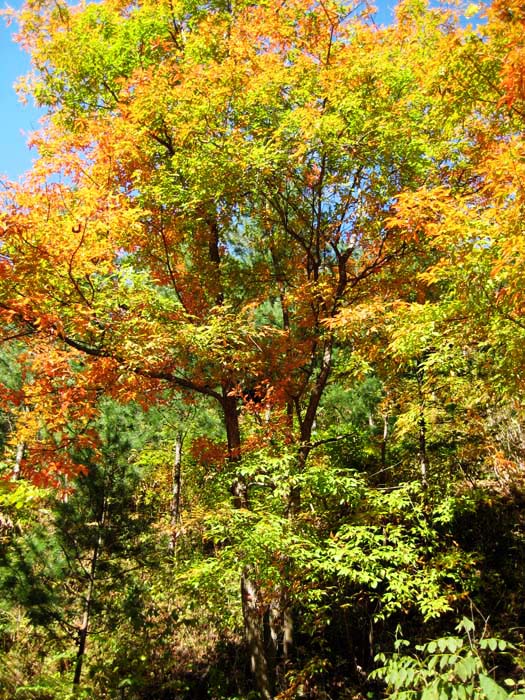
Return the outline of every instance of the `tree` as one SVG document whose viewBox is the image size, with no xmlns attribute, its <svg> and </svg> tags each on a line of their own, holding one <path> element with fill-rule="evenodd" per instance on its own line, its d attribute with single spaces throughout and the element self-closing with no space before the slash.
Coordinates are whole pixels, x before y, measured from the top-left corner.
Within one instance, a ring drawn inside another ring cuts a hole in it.
<svg viewBox="0 0 525 700">
<path fill-rule="evenodd" d="M 23 85 L 49 113 L 46 126 L 33 138 L 41 157 L 23 184 L 9 189 L 4 206 L 0 287 L 0 308 L 7 338 L 15 334 L 28 345 L 31 371 L 23 390 L 23 405 L 38 408 L 19 415 L 17 423 L 31 465 L 48 478 L 78 470 L 65 448 L 71 438 L 63 428 L 66 423 L 78 426 L 92 417 L 99 393 L 151 403 L 164 400 L 165 387 L 178 390 L 185 401 L 197 394 L 214 401 L 222 415 L 233 503 L 241 512 L 255 510 L 258 478 L 269 473 L 272 445 L 290 443 L 294 457 L 279 510 L 293 522 L 303 511 L 301 479 L 316 441 L 316 420 L 333 371 L 337 342 L 334 326 L 344 323 L 344 310 L 380 300 L 413 269 L 414 235 L 397 203 L 401 193 L 441 190 L 444 170 L 464 157 L 457 133 L 468 107 L 460 108 L 441 95 L 439 55 L 460 53 L 463 32 L 450 13 L 404 2 L 392 27 L 378 28 L 362 5 L 294 1 L 256 5 L 215 1 L 208 4 L 112 0 L 76 8 L 48 0 L 28 3 L 18 16 L 21 43 L 31 52 L 35 73 Z M 262 698 L 272 696 L 271 652 L 267 646 L 273 599 L 257 584 L 257 562 L 250 561 L 243 573 L 244 620 L 254 674 Z M 243 469 L 242 461 L 254 449 L 268 449 L 255 469 Z M 79 426 L 74 439 L 88 444 L 91 438 Z M 290 616 L 283 600 L 277 616 Z"/>
<path fill-rule="evenodd" d="M 0 562 L 0 578 L 5 597 L 24 607 L 33 625 L 45 630 L 49 643 L 63 653 L 64 670 L 69 669 L 67 660 L 73 647 L 71 667 L 68 680 L 74 691 L 81 687 L 82 673 L 92 627 L 99 634 L 125 619 L 134 626 L 138 637 L 147 606 L 141 598 L 140 579 L 156 558 L 149 531 L 154 513 L 140 512 L 139 500 L 140 488 L 144 475 L 133 461 L 133 450 L 138 451 L 149 436 L 144 414 L 135 406 L 122 407 L 106 400 L 101 407 L 101 417 L 93 427 L 99 444 L 77 449 L 76 460 L 85 466 L 85 473 L 77 479 L 74 491 L 61 496 L 50 490 L 40 495 L 46 506 L 39 517 L 34 515 L 13 534 Z M 19 499 L 23 502 L 25 492 L 23 488 Z"/>
<path fill-rule="evenodd" d="M 402 193 L 396 206 L 395 224 L 412 231 L 413 238 L 427 251 L 427 264 L 418 270 L 419 285 L 427 291 L 416 299 L 405 298 L 393 311 L 390 333 L 394 340 L 390 347 L 400 358 L 422 361 L 426 372 L 426 387 L 444 423 L 443 410 L 447 405 L 454 443 L 465 442 L 467 459 L 458 458 L 455 465 L 470 464 L 485 477 L 488 466 L 497 479 L 520 486 L 519 467 L 522 463 L 520 431 L 514 423 L 520 423 L 524 327 L 521 320 L 523 299 L 523 86 L 522 11 L 512 2 L 496 2 L 484 10 L 474 5 L 470 11 L 484 14 L 484 24 L 468 28 L 460 48 L 443 59 L 441 91 L 451 111 L 460 109 L 463 113 L 461 156 L 448 163 L 439 187 L 427 187 Z M 459 438 L 458 425 L 462 426 L 463 438 Z"/>
</svg>

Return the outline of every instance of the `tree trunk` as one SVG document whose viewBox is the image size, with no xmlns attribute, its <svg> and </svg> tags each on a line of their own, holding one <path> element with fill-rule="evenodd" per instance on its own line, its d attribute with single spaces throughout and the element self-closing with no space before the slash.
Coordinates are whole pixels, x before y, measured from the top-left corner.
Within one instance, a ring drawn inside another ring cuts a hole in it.
<svg viewBox="0 0 525 700">
<path fill-rule="evenodd" d="M 285 599 L 285 606 L 283 612 L 283 657 L 285 662 L 289 659 L 293 648 L 294 625 L 292 611 L 290 606 Z"/>
<path fill-rule="evenodd" d="M 388 414 L 384 413 L 382 417 L 383 417 L 383 431 L 381 443 L 381 467 L 383 471 L 386 467 L 387 448 L 388 434 Z"/>
<path fill-rule="evenodd" d="M 14 464 L 12 479 L 15 481 L 19 480 L 21 476 L 21 466 L 25 451 L 25 442 L 20 442 L 17 446 L 15 458 L 15 466 Z"/>
<path fill-rule="evenodd" d="M 419 416 L 419 460 L 422 486 L 426 489 L 427 483 L 427 479 L 429 468 L 429 461 L 427 451 L 427 445 L 426 434 L 427 430 L 425 414 L 425 399 L 423 389 L 424 370 L 422 365 L 418 362 L 416 370 L 416 375 L 418 390 Z"/>
<path fill-rule="evenodd" d="M 270 628 L 269 607 L 261 600 L 260 589 L 255 583 L 253 571 L 246 567 L 243 572 L 241 582 L 242 607 L 245 633 L 250 659 L 250 664 L 260 696 L 262 700 L 272 700 L 275 682 L 275 653 L 268 653 L 272 646 L 272 636 Z"/>
<path fill-rule="evenodd" d="M 95 589 L 95 582 L 98 559 L 102 543 L 102 532 L 105 522 L 105 518 L 106 502 L 104 497 L 103 510 L 98 526 L 98 536 L 92 552 L 89 574 L 89 581 L 82 620 L 78 635 L 78 639 L 77 650 L 73 683 L 73 691 L 79 687 L 88 635 L 90 615 Z"/>
<path fill-rule="evenodd" d="M 170 542 L 170 550 L 175 553 L 178 530 L 180 522 L 181 491 L 182 481 L 182 460 L 183 434 L 178 432 L 175 439 L 173 464 L 172 471 L 172 491 L 171 514 L 171 524 L 172 532 Z"/>
<path fill-rule="evenodd" d="M 298 418 L 300 429 L 301 444 L 299 449 L 297 461 L 297 468 L 299 473 L 303 472 L 309 455 L 312 448 L 311 439 L 315 424 L 317 413 L 322 396 L 326 388 L 332 367 L 333 338 L 329 337 L 324 345 L 323 353 L 320 370 L 314 385 L 310 393 L 309 399 L 304 417 L 299 416 L 299 408 L 297 408 Z M 301 491 L 299 486 L 293 485 L 290 489 L 287 510 L 289 517 L 293 517 L 300 511 L 301 501 Z"/>
<path fill-rule="evenodd" d="M 276 652 L 272 651 L 274 636 L 271 632 L 269 610 L 262 599 L 260 587 L 256 580 L 255 572 L 252 567 L 245 567 L 241 577 L 241 595 L 244 629 L 250 660 L 250 665 L 261 700 L 270 700 L 273 695 L 275 662 Z M 227 436 L 229 462 L 234 464 L 240 461 L 241 455 L 240 451 L 241 443 L 237 398 L 230 395 L 231 389 L 224 385 L 222 393 L 223 397 L 221 402 Z M 245 480 L 237 474 L 231 488 L 235 508 L 249 508 L 248 492 Z"/>
<path fill-rule="evenodd" d="M 241 440 L 239 422 L 239 417 L 236 397 L 229 395 L 230 389 L 224 385 L 222 393 L 223 395 L 221 403 L 227 437 L 228 453 L 228 461 L 232 464 L 239 462 L 241 457 Z M 243 478 L 237 475 L 231 487 L 235 508 L 248 508 L 248 496 L 246 483 Z"/>
</svg>

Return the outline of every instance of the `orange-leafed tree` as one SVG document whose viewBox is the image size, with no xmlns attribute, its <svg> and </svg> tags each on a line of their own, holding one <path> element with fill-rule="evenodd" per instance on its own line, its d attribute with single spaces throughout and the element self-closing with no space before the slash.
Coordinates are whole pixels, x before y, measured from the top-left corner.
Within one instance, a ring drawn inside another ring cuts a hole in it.
<svg viewBox="0 0 525 700">
<path fill-rule="evenodd" d="M 525 119 L 523 81 L 525 67 L 523 46 L 524 24 L 523 5 L 503 0 L 485 7 L 472 5 L 470 11 L 482 14 L 484 22 L 467 29 L 457 49 L 442 57 L 440 91 L 449 113 L 463 114 L 457 127 L 461 145 L 461 157 L 445 164 L 438 182 L 400 194 L 391 224 L 403 228 L 426 253 L 425 264 L 417 270 L 417 286 L 427 290 L 420 298 L 408 299 L 396 312 L 399 319 L 396 330 L 395 313 L 392 317 L 392 350 L 426 366 L 425 385 L 439 413 L 446 405 L 461 407 L 465 415 L 461 420 L 466 440 L 467 463 L 482 465 L 480 473 L 486 476 L 487 465 L 493 464 L 495 475 L 522 487 L 523 446 L 509 436 L 514 423 L 522 424 L 524 309 L 525 300 L 523 214 L 525 191 L 523 124 Z M 437 434 L 447 420 L 452 426 L 458 419 L 458 413 L 435 426 Z M 452 431 L 457 446 L 459 433 Z M 443 373 L 450 375 L 443 383 Z"/>
<path fill-rule="evenodd" d="M 26 452 L 25 471 L 59 474 L 67 434 L 61 427 L 90 417 L 102 392 L 154 404 L 167 386 L 214 400 L 222 413 L 235 507 L 251 509 L 251 479 L 241 467 L 244 453 L 256 444 L 247 415 L 261 412 L 257 441 L 285 440 L 295 449 L 295 474 L 301 473 L 315 444 L 315 420 L 334 366 L 335 336 L 330 323 L 343 309 L 378 298 L 383 284 L 396 289 L 396 279 L 413 268 L 414 232 L 393 209 L 401 192 L 437 187 L 462 153 L 457 126 L 465 117 L 442 92 L 439 56 L 459 51 L 462 33 L 452 15 L 407 1 L 398 7 L 398 19 L 388 29 L 375 26 L 371 10 L 358 3 L 292 1 L 260 3 L 137 1 L 115 0 L 72 6 L 56 0 L 30 0 L 17 15 L 20 42 L 31 53 L 34 70 L 21 84 L 49 112 L 42 129 L 32 138 L 40 156 L 22 184 L 12 186 L 5 195 L 0 272 L 0 308 L 5 336 L 25 343 L 26 383 L 20 391 L 18 422 Z M 251 568 L 242 577 L 244 619 L 252 666 L 261 696 L 272 697 L 272 652 L 266 642 L 270 604 Z M 292 520 L 302 509 L 299 480 L 292 478 L 281 508 Z"/>
</svg>

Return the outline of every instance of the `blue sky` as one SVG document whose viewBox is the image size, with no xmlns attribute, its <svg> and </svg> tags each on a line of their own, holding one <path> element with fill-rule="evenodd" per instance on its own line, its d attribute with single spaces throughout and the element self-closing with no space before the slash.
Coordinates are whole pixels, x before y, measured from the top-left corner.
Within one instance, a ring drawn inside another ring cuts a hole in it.
<svg viewBox="0 0 525 700">
<path fill-rule="evenodd" d="M 27 106 L 21 105 L 15 91 L 13 85 L 18 77 L 28 72 L 29 68 L 29 57 L 16 46 L 11 39 L 16 27 L 6 27 L 4 19 L 0 19 L 0 112 L 1 116 L 0 139 L 0 177 L 5 178 L 16 179 L 24 172 L 30 168 L 35 154 L 28 149 L 27 142 L 29 133 L 37 129 L 39 113 L 30 102 Z M 15 8 L 21 7 L 21 0 L 10 0 L 9 5 Z M 1 7 L 6 7 L 6 3 L 2 2 Z"/>
<path fill-rule="evenodd" d="M 38 128 L 39 113 L 31 102 L 26 105 L 21 104 L 13 86 L 18 77 L 28 72 L 30 63 L 29 57 L 11 40 L 17 26 L 6 27 L 4 20 L 0 19 L 0 112 L 1 116 L 0 135 L 0 178 L 17 179 L 30 168 L 36 153 L 27 147 L 27 141 L 30 133 Z M 395 5 L 395 0 L 379 0 L 375 3 L 380 9 L 377 19 L 382 22 L 388 21 L 391 14 L 389 9 Z M 0 7 L 4 8 L 8 5 L 16 9 L 23 4 L 23 0 L 11 0 L 7 3 L 0 0 Z"/>
</svg>

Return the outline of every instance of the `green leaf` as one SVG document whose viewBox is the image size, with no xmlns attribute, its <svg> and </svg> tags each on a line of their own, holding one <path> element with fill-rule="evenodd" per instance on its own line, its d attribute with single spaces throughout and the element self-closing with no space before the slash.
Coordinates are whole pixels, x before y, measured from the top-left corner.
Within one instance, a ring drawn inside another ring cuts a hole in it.
<svg viewBox="0 0 525 700">
<path fill-rule="evenodd" d="M 467 655 L 469 656 L 464 657 L 461 662 L 462 672 L 465 676 L 466 679 L 472 678 L 478 669 L 479 662 L 477 658 L 472 655 Z"/>
<path fill-rule="evenodd" d="M 437 640 L 437 644 L 440 650 L 440 651 L 444 651 L 448 649 L 448 642 L 447 638 L 441 638 Z"/>
<path fill-rule="evenodd" d="M 457 698 L 459 700 L 468 700 L 469 697 L 467 693 L 466 687 L 462 685 L 460 685 L 456 688 L 456 692 Z"/>
<path fill-rule="evenodd" d="M 473 670 L 471 660 L 469 656 L 460 660 L 456 665 L 454 669 L 455 674 L 462 682 L 466 682 L 473 674 Z"/>
<path fill-rule="evenodd" d="M 440 695 L 437 686 L 427 686 L 423 691 L 421 695 L 421 700 L 440 700 Z"/>
<path fill-rule="evenodd" d="M 479 679 L 479 683 L 481 688 L 484 693 L 487 700 L 505 700 L 508 698 L 508 694 L 505 689 L 504 689 L 491 678 L 484 674 L 480 674 Z"/>
<path fill-rule="evenodd" d="M 461 621 L 458 624 L 456 628 L 459 631 L 463 631 L 467 633 L 472 632 L 475 630 L 475 626 L 473 621 L 468 618 L 464 617 L 463 617 Z"/>
<path fill-rule="evenodd" d="M 440 661 L 439 666 L 442 671 L 450 665 L 450 660 L 451 656 L 448 654 L 443 654 L 440 659 Z"/>
</svg>

